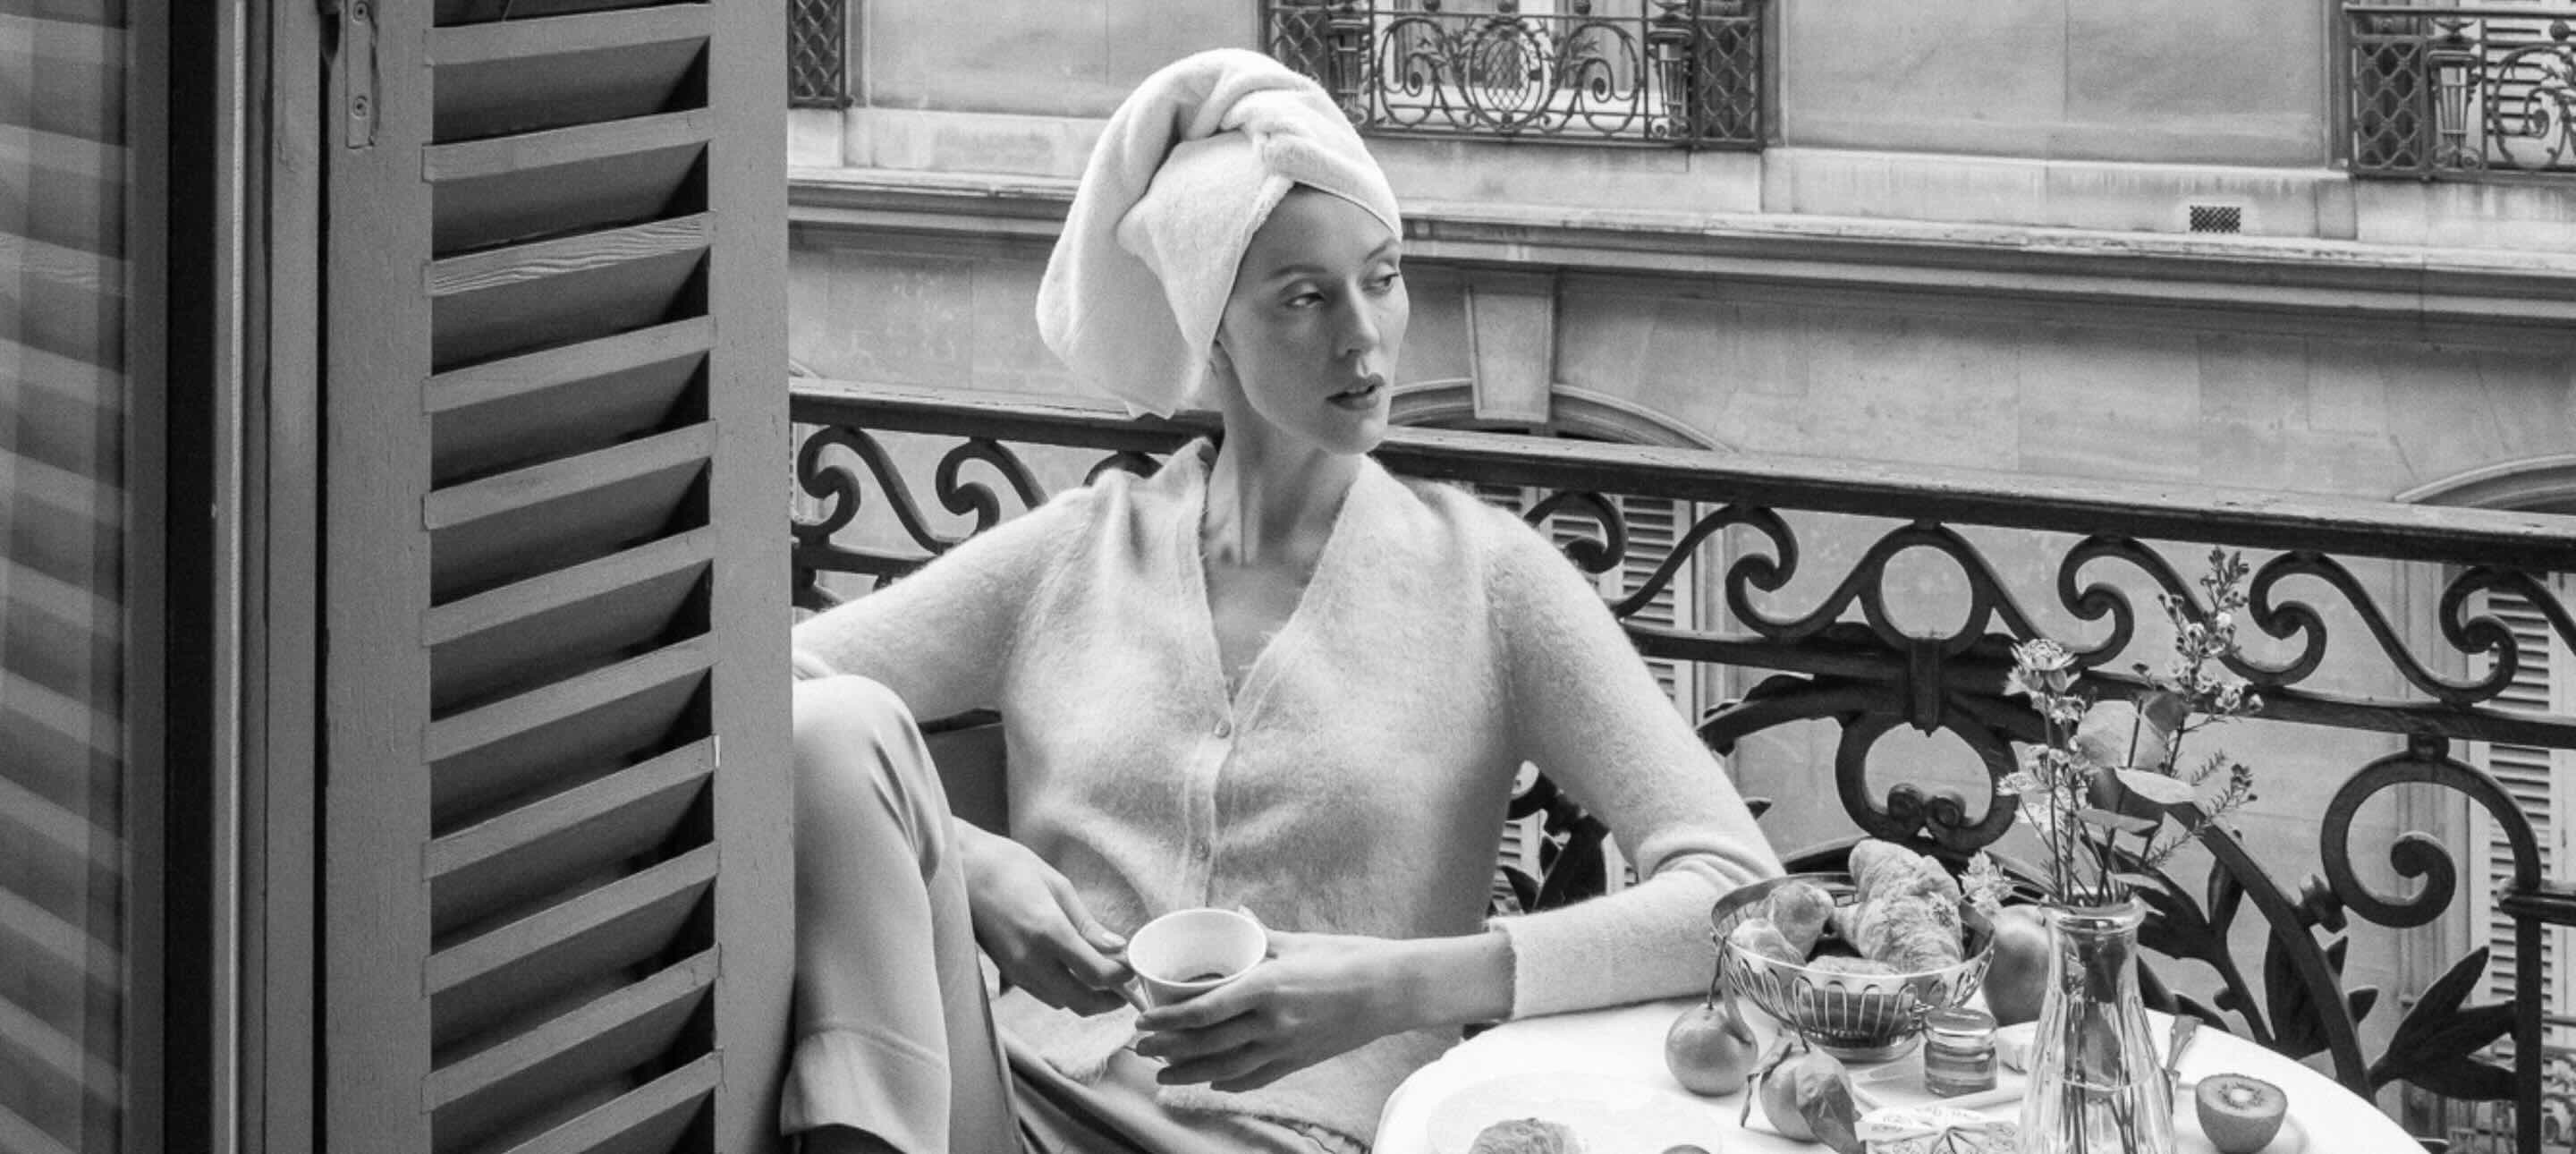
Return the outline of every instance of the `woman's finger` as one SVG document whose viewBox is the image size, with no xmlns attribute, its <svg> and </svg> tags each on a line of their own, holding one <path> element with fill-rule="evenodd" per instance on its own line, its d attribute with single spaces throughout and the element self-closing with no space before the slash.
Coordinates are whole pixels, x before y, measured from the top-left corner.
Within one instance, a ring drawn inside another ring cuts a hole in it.
<svg viewBox="0 0 2576 1154">
<path fill-rule="evenodd" d="M 1147 1032 L 1136 1043 L 1135 1052 L 1143 1056 L 1175 1062 L 1187 1062 L 1254 1044 L 1266 1034 L 1261 1021 L 1246 1014 L 1211 1026 L 1193 1030 Z"/>
<path fill-rule="evenodd" d="M 1103 953 L 1114 953 L 1125 949 L 1125 938 L 1097 921 L 1070 882 L 1060 873 L 1050 871 L 1047 880 L 1048 889 L 1067 918 L 1087 943 Z"/>
<path fill-rule="evenodd" d="M 1134 976 L 1125 963 L 1109 953 L 1123 949 L 1125 939 L 1097 923 L 1066 879 L 1050 870 L 1046 884 L 1062 916 L 1061 920 L 1046 928 L 1045 939 L 1056 949 L 1067 968 L 1092 988 L 1104 990 L 1113 989 Z"/>
<path fill-rule="evenodd" d="M 1041 963 L 1022 983 L 1032 996 L 1047 1004 L 1086 1016 L 1101 1013 L 1127 1003 L 1117 992 L 1093 988 L 1073 973 L 1060 967 Z"/>
<path fill-rule="evenodd" d="M 1257 968 L 1237 980 L 1180 1003 L 1157 1007 L 1140 1016 L 1136 1026 L 1144 1031 L 1182 1031 L 1203 1029 L 1253 1012 L 1259 1007 L 1263 986 L 1257 979 L 1263 976 Z"/>
<path fill-rule="evenodd" d="M 1249 1076 L 1272 1062 L 1276 1055 L 1268 1044 L 1255 1043 L 1185 1061 L 1167 1064 L 1157 1075 L 1158 1082 L 1167 1085 L 1213 1083 Z"/>
<path fill-rule="evenodd" d="M 1240 1093 L 1262 1088 L 1274 1082 L 1299 1068 L 1300 1064 L 1282 1059 L 1267 1063 L 1243 1075 L 1214 1081 L 1210 1083 L 1212 1089 L 1229 1093 Z"/>
</svg>

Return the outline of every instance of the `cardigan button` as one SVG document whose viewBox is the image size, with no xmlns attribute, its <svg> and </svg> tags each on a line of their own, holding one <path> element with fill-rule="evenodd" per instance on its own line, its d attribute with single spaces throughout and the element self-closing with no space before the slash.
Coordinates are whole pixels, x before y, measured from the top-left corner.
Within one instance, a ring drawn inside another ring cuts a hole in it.
<svg viewBox="0 0 2576 1154">
<path fill-rule="evenodd" d="M 1231 718 L 1220 718 L 1213 729 L 1213 736 L 1219 740 L 1229 740 L 1233 733 L 1233 723 Z"/>
</svg>

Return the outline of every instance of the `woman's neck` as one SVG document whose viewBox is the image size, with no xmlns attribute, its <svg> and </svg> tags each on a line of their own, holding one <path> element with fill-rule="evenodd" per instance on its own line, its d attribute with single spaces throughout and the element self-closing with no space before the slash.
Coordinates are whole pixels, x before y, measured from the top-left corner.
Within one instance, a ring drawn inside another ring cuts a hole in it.
<svg viewBox="0 0 2576 1154">
<path fill-rule="evenodd" d="M 1209 561 L 1231 565 L 1311 564 L 1330 535 L 1333 520 L 1362 462 L 1361 456 L 1333 453 L 1310 446 L 1289 444 L 1266 429 L 1229 427 L 1210 466 L 1206 510 L 1201 527 L 1201 545 Z"/>
</svg>

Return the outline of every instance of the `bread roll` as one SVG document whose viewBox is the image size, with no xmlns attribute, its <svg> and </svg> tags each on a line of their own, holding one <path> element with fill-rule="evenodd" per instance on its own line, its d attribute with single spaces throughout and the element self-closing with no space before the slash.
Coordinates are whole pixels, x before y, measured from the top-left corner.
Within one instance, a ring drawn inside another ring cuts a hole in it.
<svg viewBox="0 0 2576 1154">
<path fill-rule="evenodd" d="M 1467 1154 L 1583 1154 L 1587 1147 L 1569 1126 L 1551 1120 L 1536 1118 L 1503 1120 L 1488 1126 L 1477 1134 Z"/>
<path fill-rule="evenodd" d="M 1832 896 L 1822 886 L 1800 879 L 1785 882 L 1766 899 L 1767 916 L 1801 959 L 1812 955 L 1835 908 Z"/>
</svg>

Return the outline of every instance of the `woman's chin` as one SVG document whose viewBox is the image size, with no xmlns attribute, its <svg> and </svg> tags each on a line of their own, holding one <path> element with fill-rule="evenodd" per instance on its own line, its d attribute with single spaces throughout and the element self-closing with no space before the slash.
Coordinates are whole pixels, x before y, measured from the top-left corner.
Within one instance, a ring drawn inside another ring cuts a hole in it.
<svg viewBox="0 0 2576 1154">
<path fill-rule="evenodd" d="M 1382 408 L 1377 412 L 1360 418 L 1320 441 L 1327 450 L 1344 455 L 1363 455 L 1374 451 L 1384 442 L 1389 430 L 1389 422 Z"/>
</svg>

